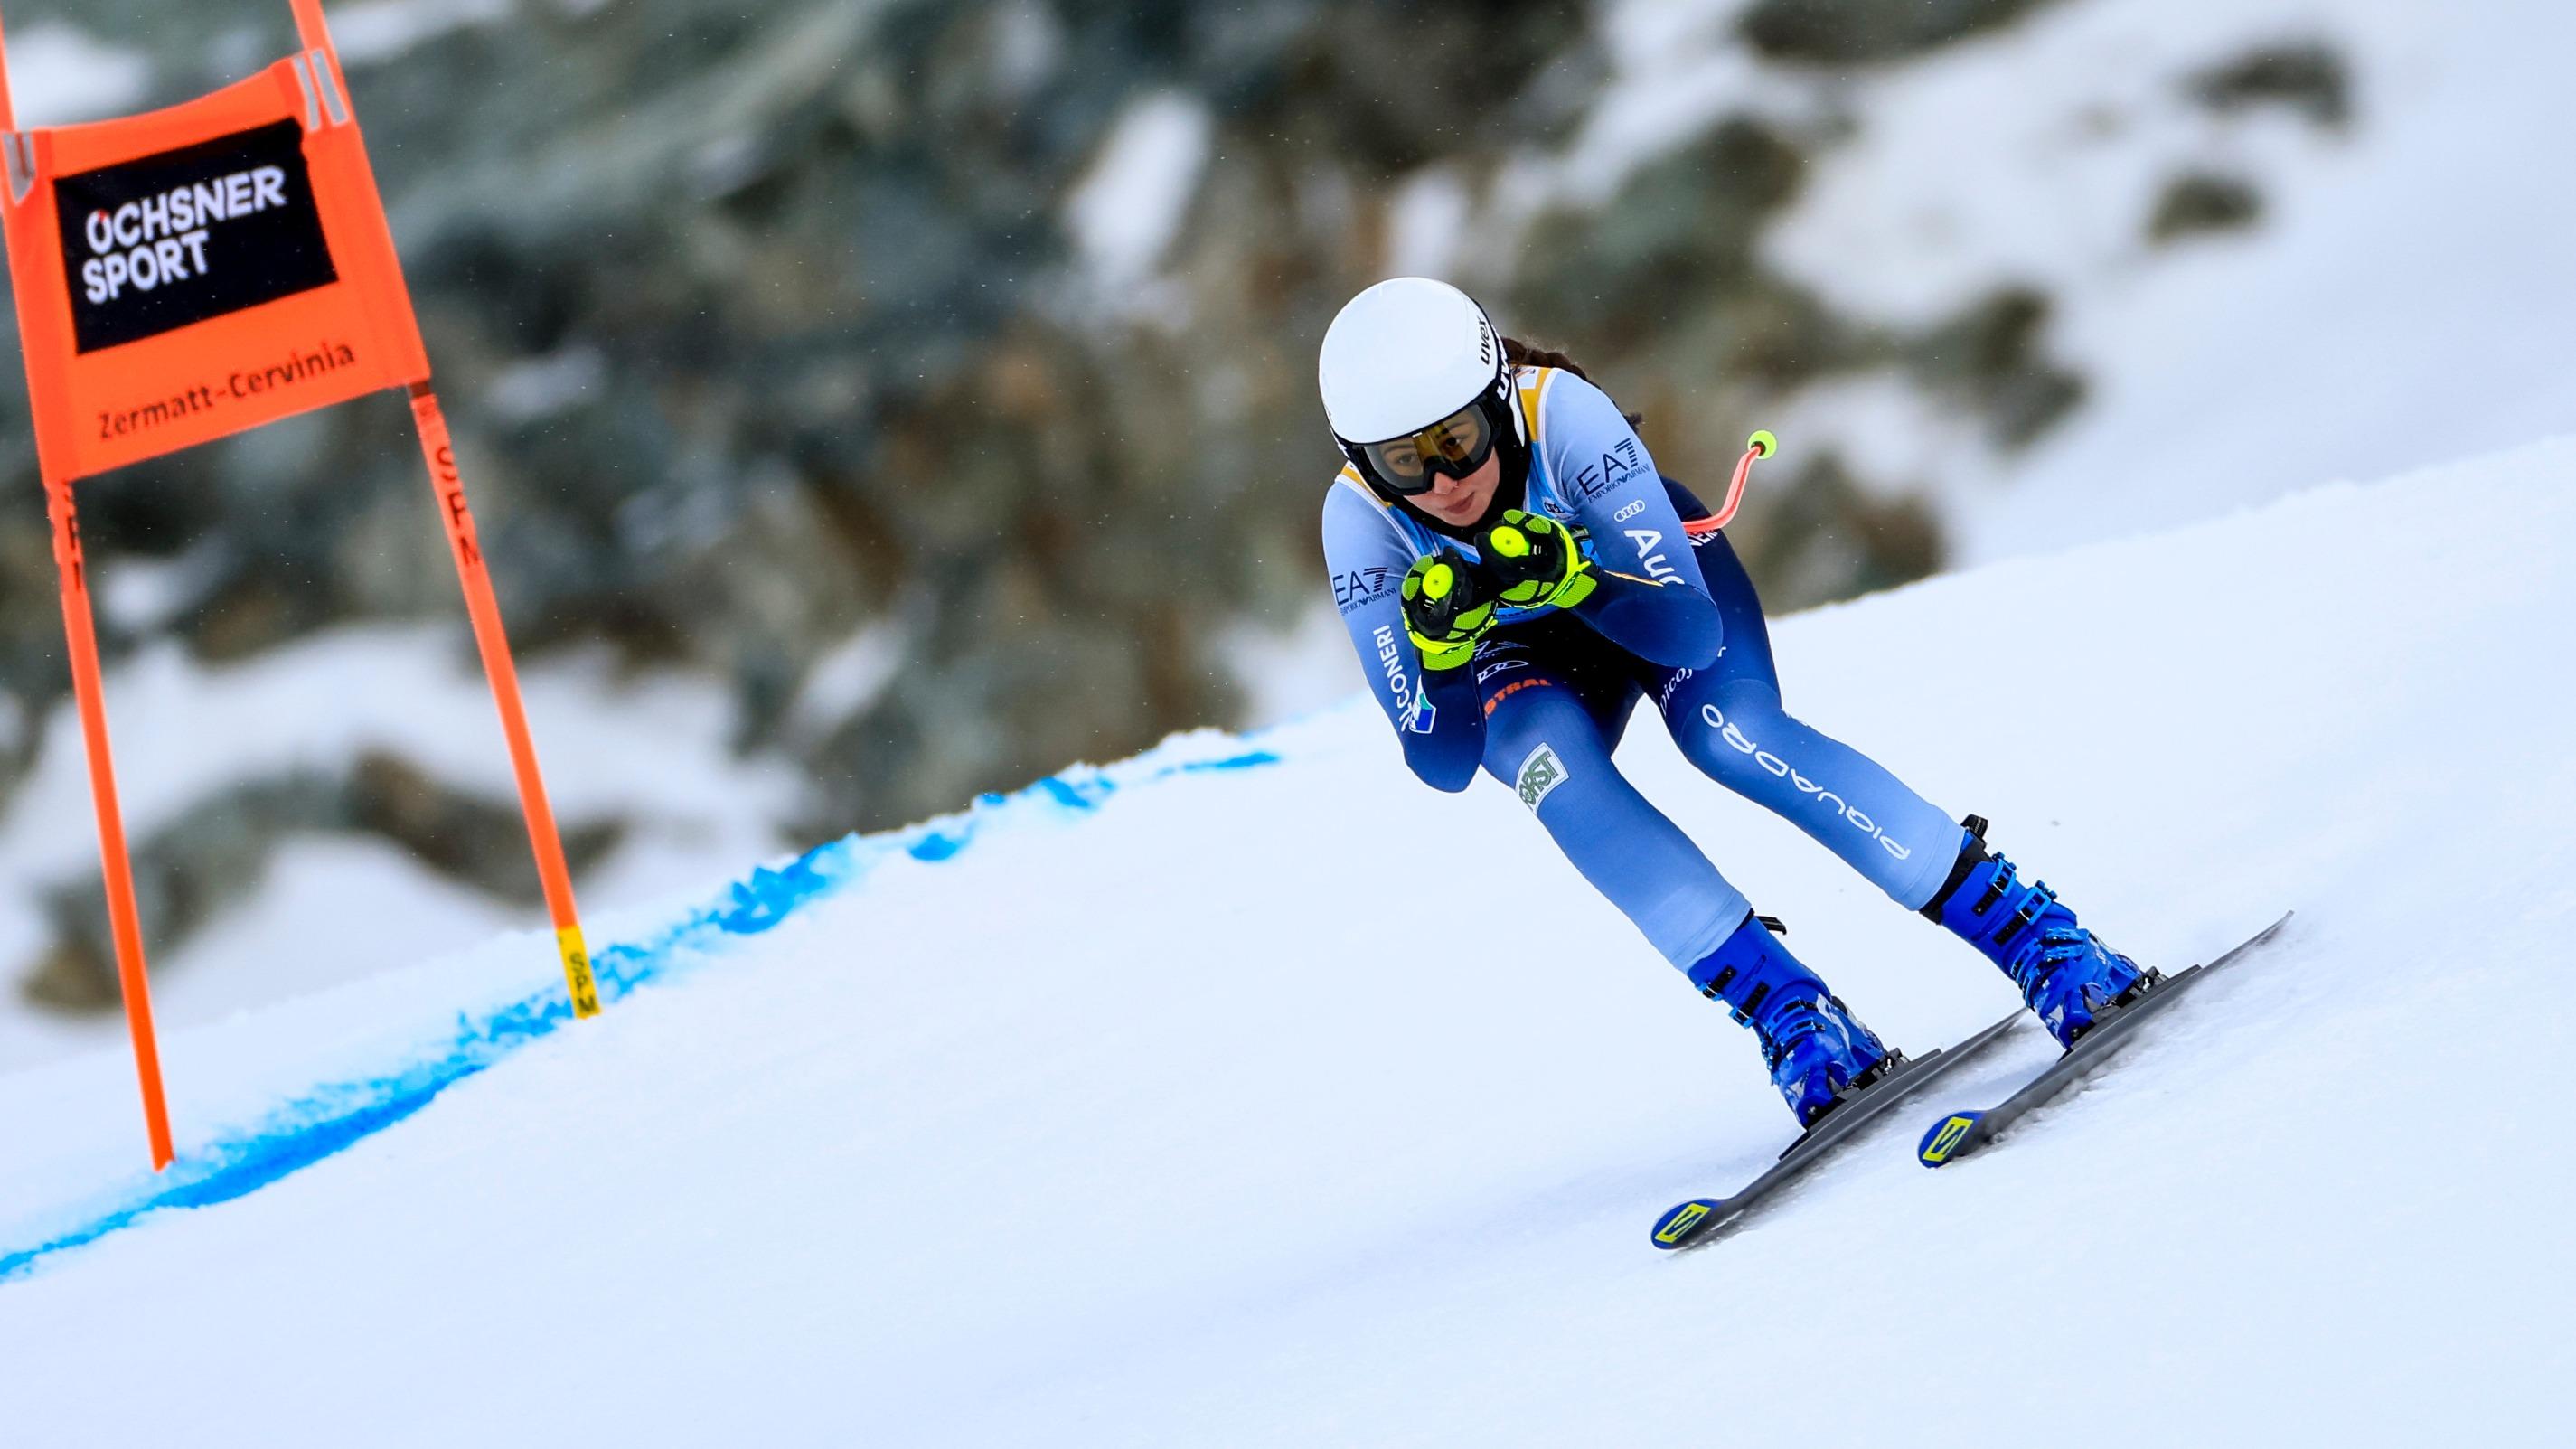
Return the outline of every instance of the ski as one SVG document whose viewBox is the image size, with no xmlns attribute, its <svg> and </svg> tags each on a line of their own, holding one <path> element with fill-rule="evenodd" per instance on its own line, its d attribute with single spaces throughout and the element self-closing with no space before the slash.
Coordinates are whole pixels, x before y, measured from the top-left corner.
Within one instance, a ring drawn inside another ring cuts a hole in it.
<svg viewBox="0 0 2576 1449">
<path fill-rule="evenodd" d="M 2194 965 L 2156 982 L 2112 1015 L 2099 1019 L 2055 1063 L 1994 1108 L 1953 1112 L 1933 1124 L 1919 1143 L 1918 1158 L 1925 1167 L 1939 1167 L 1974 1152 L 2001 1133 L 2020 1116 L 2050 1100 L 2098 1068 L 2127 1043 L 2147 1020 L 2162 1012 L 2194 986 L 2277 936 L 2295 913 L 2288 912 L 2260 932 L 2205 965 Z"/>
<path fill-rule="evenodd" d="M 2001 1038 L 2023 1013 L 2017 1010 L 1951 1048 L 1937 1049 L 1920 1058 L 1902 1058 L 1891 1072 L 1834 1107 L 1786 1148 L 1774 1165 L 1730 1197 L 1694 1199 L 1674 1206 L 1657 1219 L 1649 1235 L 1656 1249 L 1676 1250 L 1710 1241 L 1775 1191 L 1805 1171 L 1874 1118 L 1911 1097 Z"/>
</svg>

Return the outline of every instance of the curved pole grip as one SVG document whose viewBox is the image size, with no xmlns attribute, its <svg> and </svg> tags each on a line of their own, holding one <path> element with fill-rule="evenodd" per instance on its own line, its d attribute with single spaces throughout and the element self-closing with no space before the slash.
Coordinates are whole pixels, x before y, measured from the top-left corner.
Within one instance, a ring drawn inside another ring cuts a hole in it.
<svg viewBox="0 0 2576 1449">
<path fill-rule="evenodd" d="M 1775 455 L 1778 447 L 1777 438 L 1767 430 L 1757 430 L 1748 440 L 1747 449 L 1736 465 L 1728 491 L 1722 504 L 1705 526 L 1709 529 L 1722 528 L 1731 520 L 1740 507 L 1748 485 L 1751 467 L 1755 459 Z"/>
</svg>

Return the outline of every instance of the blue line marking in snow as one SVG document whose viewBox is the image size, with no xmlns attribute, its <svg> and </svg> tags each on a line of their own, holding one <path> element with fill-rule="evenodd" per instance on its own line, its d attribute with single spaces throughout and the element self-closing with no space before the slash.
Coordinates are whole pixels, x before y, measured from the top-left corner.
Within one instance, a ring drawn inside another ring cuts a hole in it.
<svg viewBox="0 0 2576 1449">
<path fill-rule="evenodd" d="M 162 1174 L 127 1185 L 89 1218 L 30 1247 L 0 1253 L 0 1283 L 25 1275 L 44 1258 L 94 1242 L 161 1210 L 209 1207 L 245 1196 L 407 1119 L 447 1089 L 575 1020 L 561 987 L 552 986 L 477 1016 L 459 1012 L 455 1036 L 444 1048 L 389 1075 L 323 1086 L 274 1110 L 259 1127 L 187 1150 Z M 613 1002 L 672 973 L 686 950 L 770 931 L 810 904 L 864 878 L 875 864 L 899 853 L 931 864 L 955 858 L 1002 815 L 1037 805 L 1086 816 L 1123 787 L 1110 774 L 1087 767 L 1042 779 L 1012 795 L 987 794 L 966 812 L 873 837 L 850 836 L 816 847 L 781 868 L 758 867 L 719 898 L 641 943 L 614 943 L 594 953 L 593 966 L 605 1002 Z M 1149 766 L 1130 786 L 1190 775 L 1243 770 L 1281 763 L 1279 755 L 1257 748 L 1225 757 Z"/>
<path fill-rule="evenodd" d="M 1281 763 L 1280 756 L 1265 750 L 1256 750 L 1228 758 L 1186 763 L 1171 768 L 1176 772 L 1187 774 L 1235 771 Z"/>
</svg>

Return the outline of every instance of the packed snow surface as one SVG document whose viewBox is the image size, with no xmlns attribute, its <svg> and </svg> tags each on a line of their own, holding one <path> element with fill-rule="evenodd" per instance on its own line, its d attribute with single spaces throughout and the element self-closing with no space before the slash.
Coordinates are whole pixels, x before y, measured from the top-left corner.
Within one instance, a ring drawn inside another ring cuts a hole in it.
<svg viewBox="0 0 2576 1449">
<path fill-rule="evenodd" d="M 1789 1136 L 1746 1034 L 1693 994 L 1559 859 L 1510 793 L 1488 781 L 1450 798 L 1412 782 L 1382 721 L 1360 700 L 1246 741 L 1201 735 L 895 836 L 845 841 L 739 883 L 695 913 L 596 922 L 615 1003 L 598 1022 L 569 1023 L 536 934 L 171 1035 L 181 1161 L 161 1183 L 144 1174 L 126 1061 L 107 1052 L 0 1079 L 0 1409 L 8 1443 L 1178 1444 L 1965 1443 L 2540 1443 L 2561 1433 L 2576 1249 L 2567 1233 L 2576 762 L 2566 745 L 2576 596 L 2576 443 L 2559 441 L 2366 488 L 2338 485 L 2172 534 L 2012 562 L 1785 621 L 1776 630 L 1791 708 L 1864 746 L 1951 809 L 1991 815 L 1997 843 L 2143 960 L 2202 960 L 2294 905 L 2284 942 L 2191 996 L 2093 1084 L 1938 1175 L 1914 1165 L 1914 1138 L 1943 1108 L 1994 1102 L 2052 1054 L 2036 1024 L 1705 1251 L 1672 1257 L 1646 1243 L 1659 1209 L 1752 1178 Z M 1890 1040 L 1919 1050 L 1963 1036 L 2014 1004 L 1998 974 L 1780 823 L 1700 779 L 1647 722 L 1621 759 Z M 326 942 L 391 964 L 402 940 Z"/>
</svg>

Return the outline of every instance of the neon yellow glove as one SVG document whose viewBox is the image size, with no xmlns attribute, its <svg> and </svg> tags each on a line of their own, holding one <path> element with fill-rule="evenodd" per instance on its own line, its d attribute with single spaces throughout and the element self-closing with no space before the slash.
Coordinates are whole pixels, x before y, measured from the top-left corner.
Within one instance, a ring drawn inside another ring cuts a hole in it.
<svg viewBox="0 0 2576 1449">
<path fill-rule="evenodd" d="M 1465 557 L 1445 548 L 1416 560 L 1401 584 L 1401 596 L 1408 634 L 1417 647 L 1426 670 L 1446 670 L 1464 665 L 1473 657 L 1477 643 L 1494 622 L 1495 607 L 1482 580 Z"/>
<path fill-rule="evenodd" d="M 1569 609 L 1589 597 L 1599 581 L 1581 546 L 1587 532 L 1578 526 L 1560 524 L 1546 517 L 1515 509 L 1509 511 L 1478 540 L 1486 571 L 1501 601 L 1518 606 L 1551 605 Z"/>
</svg>

